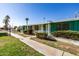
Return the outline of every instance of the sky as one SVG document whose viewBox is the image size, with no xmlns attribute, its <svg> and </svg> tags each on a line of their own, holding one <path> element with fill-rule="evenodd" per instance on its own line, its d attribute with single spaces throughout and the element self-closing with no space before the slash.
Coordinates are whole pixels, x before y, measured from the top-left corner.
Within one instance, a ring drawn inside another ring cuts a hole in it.
<svg viewBox="0 0 79 59">
<path fill-rule="evenodd" d="M 26 24 L 25 19 L 25 18 L 29 18 L 29 22 L 28 20 L 29 24 L 35 24 L 44 23 L 48 21 L 59 21 L 69 18 L 73 18 L 76 13 L 79 12 L 79 4 L 77 3 L 12 3 L 14 4 L 10 3 L 5 3 L 7 4 L 3 3 L 5 4 L 1 3 L 0 4 L 0 23 L 1 25 L 0 26 L 3 26 L 3 20 L 6 15 L 9 15 L 10 17 L 10 24 L 13 26 L 18 26 L 25 25 Z"/>
</svg>

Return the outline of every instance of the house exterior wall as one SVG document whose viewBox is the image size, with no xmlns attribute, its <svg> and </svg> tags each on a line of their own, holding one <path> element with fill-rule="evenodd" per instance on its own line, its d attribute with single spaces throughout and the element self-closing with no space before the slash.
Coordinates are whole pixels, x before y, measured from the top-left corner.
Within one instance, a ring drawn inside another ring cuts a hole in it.
<svg viewBox="0 0 79 59">
<path fill-rule="evenodd" d="M 64 30 L 68 30 L 79 31 L 79 20 L 75 20 L 73 21 L 67 21 L 63 22 L 51 23 L 51 32 L 57 31 L 57 27 L 59 24 L 57 23 L 61 23 L 69 25 L 68 26 L 68 28 L 66 29 L 61 29 Z M 62 27 L 65 27 L 63 24 Z M 60 25 L 60 27 L 61 27 L 61 26 Z"/>
<path fill-rule="evenodd" d="M 77 21 L 71 21 L 67 22 L 69 25 L 69 30 L 78 31 L 79 31 L 79 20 L 75 20 Z"/>
<path fill-rule="evenodd" d="M 51 26 L 50 25 L 51 30 L 49 31 L 53 32 L 58 30 L 56 30 L 57 24 L 56 23 L 52 23 L 50 24 Z"/>
<path fill-rule="evenodd" d="M 58 25 L 61 29 L 59 30 L 68 30 L 79 31 L 79 20 L 72 20 L 74 21 L 69 21 L 57 22 L 53 23 L 55 22 L 51 23 L 50 24 L 50 32 L 58 31 L 58 27 L 57 29 Z M 49 31 L 48 30 L 48 24 L 37 24 L 38 28 L 38 32 L 39 31 L 43 30 L 45 32 Z M 35 25 L 31 25 L 32 27 L 33 32 L 34 31 L 37 31 L 35 28 Z M 23 26 L 23 30 L 25 30 L 25 27 L 27 26 Z M 59 25 L 60 23 L 60 27 Z M 68 26 L 65 26 L 66 25 Z M 66 27 L 66 28 L 65 29 L 65 27 Z"/>
</svg>

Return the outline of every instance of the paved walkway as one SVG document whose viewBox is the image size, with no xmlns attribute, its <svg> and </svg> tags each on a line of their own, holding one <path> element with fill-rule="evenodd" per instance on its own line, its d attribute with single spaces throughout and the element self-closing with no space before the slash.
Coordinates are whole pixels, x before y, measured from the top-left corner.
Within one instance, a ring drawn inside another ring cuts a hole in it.
<svg viewBox="0 0 79 59">
<path fill-rule="evenodd" d="M 75 45 L 79 46 L 79 41 L 70 39 L 63 38 L 59 37 L 55 37 L 55 39 L 59 41 L 64 42 Z"/>
<path fill-rule="evenodd" d="M 62 56 L 63 52 L 62 50 L 59 50 L 55 48 L 49 46 L 35 41 L 33 40 L 28 39 L 31 37 L 26 37 L 26 38 L 21 36 L 17 34 L 11 33 L 11 35 L 15 37 L 20 39 L 20 41 L 21 41 L 33 48 L 37 51 L 38 51 L 43 54 L 47 56 Z M 64 56 L 74 56 L 74 55 L 67 52 L 64 52 Z"/>
</svg>

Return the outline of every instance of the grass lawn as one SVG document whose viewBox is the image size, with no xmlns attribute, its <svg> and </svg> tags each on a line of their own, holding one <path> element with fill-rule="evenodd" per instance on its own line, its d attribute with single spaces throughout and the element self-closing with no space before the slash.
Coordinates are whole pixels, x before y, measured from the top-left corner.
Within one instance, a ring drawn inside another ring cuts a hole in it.
<svg viewBox="0 0 79 59">
<path fill-rule="evenodd" d="M 44 55 L 36 51 L 35 50 L 24 43 L 20 41 L 19 40 L 19 39 L 9 36 L 0 36 L 0 56 L 40 56 Z"/>
<path fill-rule="evenodd" d="M 79 46 L 77 46 L 66 43 L 58 41 L 52 41 L 43 39 L 35 38 L 37 37 L 32 37 L 31 39 L 39 42 L 42 43 L 46 44 L 52 47 L 54 47 L 61 50 L 71 53 L 77 55 L 79 55 Z"/>
<path fill-rule="evenodd" d="M 60 41 L 50 41 L 50 40 L 46 40 L 46 39 L 40 39 L 35 37 L 31 37 L 31 39 L 41 43 L 43 43 L 50 46 L 65 51 L 75 55 L 78 55 L 79 56 L 79 46 L 73 45 L 72 44 L 69 44 L 64 42 L 60 42 Z M 26 37 L 25 36 L 28 36 L 24 34 L 22 36 Z M 17 34 L 19 34 L 18 32 Z M 25 35 L 25 36 L 24 35 Z"/>
</svg>

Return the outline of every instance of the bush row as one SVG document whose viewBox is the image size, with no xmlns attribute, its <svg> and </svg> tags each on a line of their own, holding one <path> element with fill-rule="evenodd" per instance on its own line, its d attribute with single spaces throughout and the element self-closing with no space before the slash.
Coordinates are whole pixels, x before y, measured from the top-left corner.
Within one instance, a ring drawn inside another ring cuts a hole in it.
<svg viewBox="0 0 79 59">
<path fill-rule="evenodd" d="M 3 36 L 7 36 L 9 34 L 5 33 L 0 33 L 0 37 Z"/>
<path fill-rule="evenodd" d="M 57 37 L 61 37 L 70 39 L 79 40 L 79 32 L 77 31 L 58 31 L 54 32 L 51 34 Z"/>
<path fill-rule="evenodd" d="M 37 32 L 36 35 L 37 38 L 43 39 L 47 38 L 47 33 L 43 32 Z"/>
</svg>

